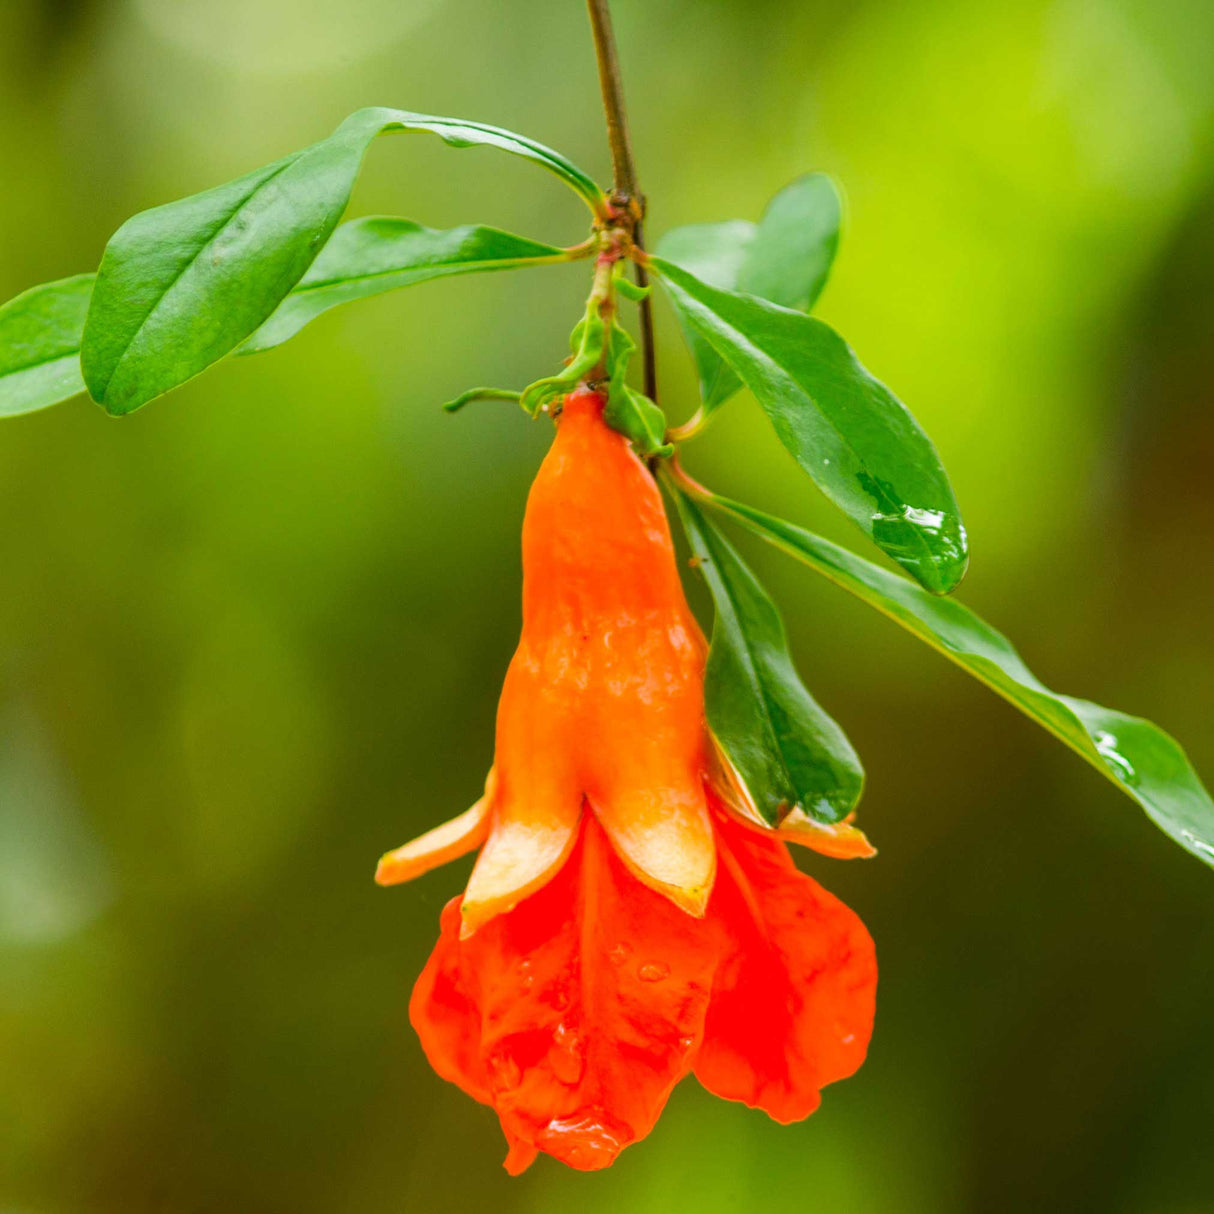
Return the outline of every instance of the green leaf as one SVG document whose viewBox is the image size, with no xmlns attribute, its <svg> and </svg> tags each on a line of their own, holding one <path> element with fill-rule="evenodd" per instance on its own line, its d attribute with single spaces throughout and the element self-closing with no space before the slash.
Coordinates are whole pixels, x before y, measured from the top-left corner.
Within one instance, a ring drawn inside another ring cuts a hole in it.
<svg viewBox="0 0 1214 1214">
<path fill-rule="evenodd" d="M 949 593 L 963 577 L 968 559 L 966 536 L 954 495 L 934 447 L 903 404 L 861 366 L 843 338 L 821 321 L 748 295 L 716 289 L 668 261 L 654 257 L 650 263 L 698 333 L 731 365 L 764 408 L 784 445 L 825 494 L 880 547 L 934 593 Z"/>
<path fill-rule="evenodd" d="M 401 218 L 373 217 L 341 225 L 307 273 L 266 322 L 238 349 L 241 354 L 259 353 L 281 344 L 326 310 L 344 303 L 444 276 L 556 263 L 570 259 L 568 251 L 477 224 L 446 230 L 434 230 Z M 44 408 L 86 391 L 80 370 L 79 351 L 95 275 L 83 275 L 33 288 L 0 308 L 0 417 Z"/>
<path fill-rule="evenodd" d="M 347 203 L 369 142 L 384 131 L 431 132 L 454 147 L 489 146 L 532 160 L 560 176 L 595 210 L 603 195 L 589 178 L 556 153 L 524 137 L 481 124 L 373 107 L 352 114 L 330 138 L 214 189 L 140 214 L 123 224 L 106 247 L 85 329 L 81 358 L 85 381 L 93 397 L 113 414 L 125 414 L 192 377 L 246 340 L 270 315 L 302 277 L 336 227 Z"/>
<path fill-rule="evenodd" d="M 1143 808 L 1152 821 L 1176 842 L 1209 865 L 1214 866 L 1214 804 L 1179 744 L 1151 722 L 1050 691 L 1033 675 L 1007 638 L 958 602 L 930 596 L 906 580 L 796 526 L 727 499 L 711 497 L 706 502 L 887 615 L 987 685 L 1082 756 Z"/>
<path fill-rule="evenodd" d="M 683 268 L 710 285 L 726 289 L 736 289 L 738 276 L 754 238 L 756 225 L 747 221 L 736 220 L 677 228 L 667 233 L 658 244 L 657 251 L 662 257 Z M 698 372 L 703 415 L 710 413 L 731 397 L 742 385 L 737 376 L 685 313 L 677 296 L 672 295 L 671 299 Z"/>
<path fill-rule="evenodd" d="M 80 372 L 78 354 L 81 334 L 95 277 L 88 273 L 31 288 L 0 307 L 0 416 L 11 416 L 43 409 L 86 391 Z"/>
<path fill-rule="evenodd" d="M 740 220 L 678 228 L 664 235 L 656 252 L 716 288 L 742 291 L 792 309 L 809 312 L 823 290 L 837 249 L 842 208 L 837 191 L 829 177 L 813 172 L 794 181 L 774 196 L 758 225 Z M 704 414 L 716 409 L 741 387 L 740 380 L 685 316 L 676 299 L 675 306 L 699 371 Z"/>
<path fill-rule="evenodd" d="M 773 827 L 796 807 L 822 823 L 838 823 L 853 810 L 862 792 L 864 775 L 858 758 L 839 726 L 822 710 L 802 684 L 790 658 L 784 626 L 776 606 L 735 551 L 686 494 L 675 491 L 675 499 L 697 566 L 711 590 L 716 612 L 705 676 L 706 715 L 710 730 L 732 764 L 761 817 Z"/>
<path fill-rule="evenodd" d="M 264 351 L 283 343 L 324 312 L 338 305 L 444 276 L 549 264 L 570 259 L 565 250 L 481 225 L 470 225 L 444 230 L 432 229 L 402 218 L 371 217 L 341 224 L 299 283 L 260 328 L 238 350 L 242 355 Z"/>
<path fill-rule="evenodd" d="M 838 246 L 843 207 L 832 179 L 818 172 L 800 177 L 775 195 L 766 209 L 736 283 L 736 289 L 789 308 L 809 313 L 825 286 Z"/>
</svg>

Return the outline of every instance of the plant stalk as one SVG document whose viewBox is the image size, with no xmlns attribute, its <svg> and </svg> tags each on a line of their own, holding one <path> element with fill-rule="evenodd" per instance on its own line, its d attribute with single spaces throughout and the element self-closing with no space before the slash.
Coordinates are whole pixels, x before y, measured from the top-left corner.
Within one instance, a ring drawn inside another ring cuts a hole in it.
<svg viewBox="0 0 1214 1214">
<path fill-rule="evenodd" d="M 593 35 L 613 166 L 614 186 L 613 202 L 634 211 L 633 244 L 643 250 L 643 223 L 646 205 L 638 183 L 627 122 L 619 62 L 609 4 L 609 0 L 586 0 Z M 653 400 L 657 400 L 657 375 L 651 298 L 647 297 L 639 303 L 641 347 L 645 394 Z M 648 286 L 648 277 L 642 265 L 634 264 L 636 281 L 641 287 Z"/>
</svg>

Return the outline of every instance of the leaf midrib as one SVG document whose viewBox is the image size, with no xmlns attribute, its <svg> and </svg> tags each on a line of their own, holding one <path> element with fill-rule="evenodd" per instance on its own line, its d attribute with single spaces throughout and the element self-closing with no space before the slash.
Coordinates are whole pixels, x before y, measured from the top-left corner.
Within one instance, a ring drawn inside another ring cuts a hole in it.
<svg viewBox="0 0 1214 1214">
<path fill-rule="evenodd" d="M 110 387 L 129 356 L 132 348 L 160 308 L 164 300 L 185 275 L 228 229 L 253 198 L 305 155 L 306 151 L 286 159 L 274 172 L 263 178 L 229 211 L 221 224 L 207 241 L 199 247 L 181 267 L 160 293 L 142 319 L 138 327 L 126 342 L 120 355 L 106 381 L 101 395 L 103 399 L 108 397 Z"/>
<path fill-rule="evenodd" d="M 732 324 L 714 310 L 713 315 L 721 319 L 731 332 L 737 336 L 746 349 L 754 351 L 778 371 L 781 379 L 786 383 L 790 383 L 797 392 L 810 401 L 818 415 L 825 421 L 827 425 L 837 436 L 842 446 L 854 456 L 867 475 L 876 482 L 881 479 L 875 476 L 867 460 L 854 446 L 840 429 L 832 416 L 824 411 L 815 399 L 776 363 L 772 356 L 752 342 Z M 911 525 L 910 529 L 915 538 L 917 545 L 925 556 L 929 565 L 941 573 L 945 572 L 941 568 L 930 546 L 918 527 Z M 718 355 L 726 365 L 730 367 L 745 386 L 749 388 L 744 375 L 729 361 L 728 357 L 717 350 Z M 800 316 L 804 315 L 753 295 L 752 297 L 762 303 Z M 875 544 L 873 520 L 870 514 L 868 530 L 866 532 Z M 690 293 L 676 283 L 672 283 L 676 290 L 688 295 L 694 303 L 698 303 Z M 789 451 L 789 455 L 799 467 L 805 467 L 793 452 Z M 701 333 L 709 343 L 716 350 L 715 345 L 704 329 L 700 329 Z M 805 319 L 812 321 L 814 318 L 805 315 Z M 671 282 L 668 276 L 664 276 L 667 282 Z M 707 307 L 700 302 L 699 307 Z M 774 417 L 771 422 L 776 425 Z"/>
<path fill-rule="evenodd" d="M 311 292 L 348 284 L 367 282 L 397 274 L 434 272 L 434 277 L 448 270 L 464 270 L 471 272 L 486 269 L 506 269 L 526 265 L 549 264 L 563 260 L 562 253 L 533 258 L 523 257 L 495 259 L 482 259 L 478 261 L 433 263 L 429 266 L 403 266 L 342 278 L 331 278 L 309 284 L 301 283 L 290 291 L 285 298 L 304 296 Z"/>
<path fill-rule="evenodd" d="M 1117 777 L 1113 769 L 1100 756 L 1085 726 L 1067 702 L 1069 698 L 1050 689 L 1033 676 L 1039 686 L 1024 689 L 1059 702 L 1091 745 L 1091 749 L 1056 727 L 1048 717 L 1023 701 L 976 664 L 996 669 L 1007 678 L 1011 678 L 997 663 L 981 654 L 967 654 L 946 644 L 929 629 L 915 627 L 884 602 L 872 597 L 862 580 L 822 560 L 725 506 L 724 511 L 747 528 L 779 549 L 809 565 L 827 579 L 875 609 L 921 640 L 956 666 L 975 677 L 992 691 L 1021 712 L 1025 712 L 1040 726 L 1079 755 L 1112 783 L 1144 807 L 1166 816 L 1166 809 L 1144 799 L 1137 790 Z"/>
<path fill-rule="evenodd" d="M 40 359 L 30 363 L 5 369 L 0 367 L 0 380 L 7 379 L 52 363 L 79 356 L 80 347 L 78 345 L 72 349 L 60 354 Z"/>
</svg>

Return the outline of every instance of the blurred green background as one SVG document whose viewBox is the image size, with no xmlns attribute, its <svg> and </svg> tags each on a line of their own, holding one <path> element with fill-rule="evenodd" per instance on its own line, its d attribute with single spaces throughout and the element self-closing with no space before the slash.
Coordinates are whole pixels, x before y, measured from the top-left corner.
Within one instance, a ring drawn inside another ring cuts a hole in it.
<svg viewBox="0 0 1214 1214">
<path fill-rule="evenodd" d="M 447 418 L 436 405 L 472 383 L 522 384 L 554 368 L 586 288 L 584 266 L 430 283 L 329 315 L 276 354 L 229 362 L 120 423 L 83 399 L 0 427 L 0 1212 L 4 1214 L 388 1214 L 395 1211 L 782 1211 L 894 1214 L 1044 1210 L 1192 1214 L 1214 1210 L 1214 875 L 1166 840 L 1128 799 L 1007 706 L 859 603 L 771 553 L 746 546 L 783 603 L 803 673 L 865 757 L 870 781 L 860 820 L 882 852 L 871 864 L 801 863 L 859 910 L 876 937 L 883 970 L 870 1061 L 791 1129 L 682 1084 L 654 1134 L 605 1174 L 578 1176 L 543 1158 L 521 1181 L 505 1177 L 496 1118 L 430 1073 L 405 1018 L 408 993 L 468 862 L 389 892 L 370 883 L 377 854 L 462 809 L 478 795 L 491 754 L 495 698 L 518 631 L 518 523 L 550 430 L 495 404 Z M 1214 5 L 1202 0 L 617 0 L 617 20 L 652 236 L 675 224 L 757 214 L 774 190 L 810 167 L 836 174 L 850 202 L 843 249 L 820 310 L 912 407 L 943 453 L 967 518 L 975 558 L 961 597 L 1007 631 L 1051 686 L 1157 719 L 1214 779 Z M 1 0 L 0 5 L 0 295 L 95 267 L 108 234 L 131 212 L 218 183 L 324 135 L 354 107 L 383 104 L 484 119 L 542 138 L 605 179 L 608 167 L 584 8 L 568 0 Z M 532 166 L 416 137 L 374 147 L 351 213 L 398 213 L 438 227 L 477 221 L 568 244 L 585 234 L 580 204 Z M 752 401 L 741 396 L 687 455 L 709 483 L 858 546 L 781 451 Z M 661 312 L 661 384 L 673 419 L 691 413 L 693 380 L 670 315 Z"/>
</svg>

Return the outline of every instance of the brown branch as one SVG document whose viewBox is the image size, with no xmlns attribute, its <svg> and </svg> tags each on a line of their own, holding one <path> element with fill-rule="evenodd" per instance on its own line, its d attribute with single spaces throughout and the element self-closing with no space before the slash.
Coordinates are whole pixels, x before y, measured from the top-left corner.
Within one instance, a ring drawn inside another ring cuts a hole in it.
<svg viewBox="0 0 1214 1214">
<path fill-rule="evenodd" d="M 642 248 L 642 230 L 645 211 L 645 199 L 639 188 L 628 129 L 618 57 L 608 0 L 586 0 L 593 34 L 613 166 L 614 184 L 614 203 L 632 212 L 634 217 L 632 236 L 636 248 Z M 640 304 L 640 325 L 645 394 L 655 401 L 657 396 L 656 354 L 651 299 L 647 296 Z M 649 285 L 644 267 L 635 265 L 636 282 L 643 287 Z"/>
</svg>

